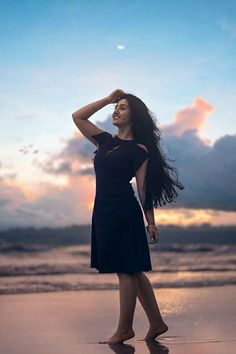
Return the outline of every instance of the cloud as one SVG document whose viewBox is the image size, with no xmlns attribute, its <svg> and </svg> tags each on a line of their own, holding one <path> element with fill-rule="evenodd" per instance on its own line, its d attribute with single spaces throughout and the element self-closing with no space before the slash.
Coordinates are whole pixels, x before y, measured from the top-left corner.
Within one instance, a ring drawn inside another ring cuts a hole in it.
<svg viewBox="0 0 236 354">
<path fill-rule="evenodd" d="M 186 132 L 179 137 L 174 135 L 166 137 L 166 143 L 168 147 L 168 156 L 172 159 L 176 159 L 174 165 L 178 168 L 180 181 L 185 185 L 185 190 L 179 192 L 176 207 L 182 207 L 198 209 L 208 209 L 230 211 L 236 211 L 236 186 L 234 181 L 236 170 L 236 156 L 231 152 L 236 151 L 236 135 L 227 135 L 220 138 L 211 146 L 206 145 L 197 135 L 197 131 L 194 130 Z"/>
<path fill-rule="evenodd" d="M 7 183 L 3 182 L 0 186 L 0 229 L 6 229 L 16 227 L 29 227 L 27 226 L 42 227 L 46 226 L 53 227 L 64 226 L 74 224 L 82 224 L 83 220 L 88 222 L 88 215 L 91 215 L 91 209 L 93 204 L 94 186 L 93 182 L 87 177 L 74 178 L 70 177 L 67 185 L 62 188 L 51 184 L 40 184 L 39 189 L 38 197 L 31 201 L 27 194 L 27 186 Z"/>
<path fill-rule="evenodd" d="M 195 130 L 199 133 L 205 128 L 206 120 L 209 114 L 213 111 L 214 107 L 209 103 L 201 97 L 197 97 L 193 102 L 192 107 L 187 107 L 182 110 L 175 115 L 173 119 L 173 123 L 165 125 L 161 125 L 162 132 L 167 135 L 172 135 L 179 136 L 186 132 L 191 130 Z"/>
<path fill-rule="evenodd" d="M 4 167 L 2 162 L 0 160 L 0 181 L 2 182 L 6 180 L 13 180 L 17 179 L 18 174 L 15 172 L 4 172 Z M 1 203 L 1 199 L 0 201 Z"/>
<path fill-rule="evenodd" d="M 80 135 L 63 141 L 64 146 L 59 153 L 51 154 L 45 161 L 36 160 L 32 163 L 41 169 L 46 173 L 51 174 L 58 175 L 63 174 L 61 175 L 75 176 L 84 175 L 88 172 L 89 175 L 91 175 L 93 171 L 91 167 L 86 165 L 90 164 L 91 165 L 93 161 L 92 153 L 97 149 L 92 143 L 85 139 Z"/>
<path fill-rule="evenodd" d="M 126 47 L 122 44 L 118 44 L 117 47 L 118 50 L 122 50 Z"/>
<path fill-rule="evenodd" d="M 18 174 L 14 172 L 10 173 L 7 173 L 0 175 L 0 181 L 2 181 L 8 179 L 9 179 L 13 180 L 17 178 Z"/>
<path fill-rule="evenodd" d="M 59 153 L 53 154 L 49 156 L 47 160 L 43 161 L 34 161 L 34 164 L 47 173 L 52 174 L 64 174 L 72 176 L 87 175 L 94 175 L 93 164 L 94 153 L 97 149 L 95 145 L 94 145 L 80 133 L 74 133 L 74 137 L 67 139 L 63 139 L 62 142 L 64 146 Z M 110 115 L 106 121 L 95 123 L 103 130 L 111 132 L 111 134 L 115 134 L 116 130 L 112 124 L 112 119 Z"/>
<path fill-rule="evenodd" d="M 165 135 L 163 148 L 166 152 L 167 156 L 173 161 L 172 165 L 178 168 L 180 181 L 185 185 L 185 189 L 180 192 L 175 204 L 167 204 L 166 208 L 187 208 L 208 209 L 234 211 L 236 210 L 236 191 L 234 180 L 236 165 L 236 159 L 232 151 L 236 150 L 236 135 L 227 135 L 220 138 L 211 146 L 201 137 L 199 133 L 205 125 L 207 117 L 214 110 L 213 105 L 208 102 L 202 97 L 197 97 L 193 102 L 192 107 L 187 107 L 178 112 L 173 118 L 173 123 L 160 127 Z M 57 156 L 53 156 L 44 167 L 44 171 L 53 174 L 65 174 L 71 176 L 90 176 L 94 177 L 94 172 L 92 164 L 92 154 L 95 149 L 94 145 L 81 135 L 64 141 L 65 146 Z M 112 133 L 112 135 L 114 131 L 110 116 L 105 121 L 96 123 L 101 128 Z"/>
<path fill-rule="evenodd" d="M 219 24 L 221 29 L 226 32 L 230 34 L 230 36 L 232 39 L 236 39 L 236 26 L 235 24 L 231 24 L 227 21 L 224 19 L 222 20 L 221 20 Z"/>
<path fill-rule="evenodd" d="M 236 187 L 234 182 L 234 178 L 236 171 L 236 156 L 231 152 L 236 151 L 236 135 L 227 135 L 219 139 L 211 146 L 205 143 L 198 135 L 198 129 L 190 129 L 191 124 L 188 124 L 183 133 L 179 135 L 170 134 L 165 136 L 163 148 L 168 158 L 174 161 L 169 163 L 177 168 L 179 173 L 179 180 L 184 184 L 185 188 L 183 191 L 176 190 L 180 193 L 174 204 L 167 204 L 166 208 L 182 208 L 207 209 L 231 211 L 236 211 Z M 86 176 L 94 178 L 94 172 L 92 164 L 91 149 L 92 144 L 89 141 L 89 149 L 86 151 L 84 147 L 86 138 L 69 139 L 59 155 L 54 157 L 42 167 L 46 173 L 71 176 Z M 196 119 L 196 116 L 190 114 L 190 118 Z M 198 126 L 194 122 L 192 126 Z"/>
<path fill-rule="evenodd" d="M 60 186 L 56 186 L 49 183 L 41 183 L 30 191 L 30 186 L 18 182 L 17 175 L 9 173 L 1 173 L 0 196 L 0 223 L 2 228 L 12 226 L 56 226 L 82 223 L 90 219 L 95 193 L 95 175 L 93 167 L 93 152 L 97 149 L 91 142 L 80 134 L 76 133 L 71 138 L 62 140 L 63 147 L 57 153 L 53 153 L 45 160 L 35 160 L 34 164 L 45 173 L 59 179 L 65 179 L 66 183 Z M 236 134 L 222 136 L 211 145 L 207 144 L 199 135 L 199 131 L 202 127 L 208 115 L 214 107 L 202 98 L 196 98 L 192 107 L 187 107 L 176 114 L 173 118 L 173 123 L 166 125 L 164 131 L 165 135 L 163 146 L 172 166 L 177 167 L 179 174 L 179 180 L 184 184 L 185 189 L 181 191 L 177 190 L 179 195 L 175 203 L 167 204 L 164 209 L 172 209 L 211 210 L 216 212 L 225 211 L 236 211 L 236 186 L 234 181 L 236 173 L 236 155 L 232 152 L 236 151 Z M 111 121 L 111 116 L 104 121 L 94 123 L 101 128 L 113 134 L 116 130 Z M 136 192 L 136 185 L 132 184 Z"/>
<path fill-rule="evenodd" d="M 45 172 L 51 174 L 67 174 L 71 175 L 74 174 L 74 173 L 71 162 L 66 160 L 64 161 L 59 161 L 59 163 L 55 165 L 55 161 L 48 161 L 43 164 L 41 164 L 41 166 L 44 171 Z M 37 161 L 36 164 L 38 163 Z"/>
</svg>

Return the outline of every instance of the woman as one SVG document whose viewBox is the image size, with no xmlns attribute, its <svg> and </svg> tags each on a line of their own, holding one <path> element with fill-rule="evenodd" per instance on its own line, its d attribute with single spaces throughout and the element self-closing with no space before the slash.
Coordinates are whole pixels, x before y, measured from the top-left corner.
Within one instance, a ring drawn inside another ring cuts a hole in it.
<svg viewBox="0 0 236 354">
<path fill-rule="evenodd" d="M 184 189 L 183 185 L 170 176 L 170 171 L 176 173 L 176 169 L 168 165 L 160 148 L 160 132 L 146 105 L 137 97 L 120 89 L 117 89 L 104 98 L 84 106 L 72 114 L 74 122 L 83 135 L 97 147 L 94 159 L 94 166 L 96 178 L 96 193 L 92 218 L 91 257 L 91 267 L 97 269 L 101 273 L 116 273 L 119 279 L 120 309 L 119 323 L 115 332 L 107 341 L 99 342 L 108 344 L 121 343 L 135 336 L 132 326 L 137 296 L 146 313 L 150 326 L 144 340 L 153 340 L 161 334 L 167 331 L 168 327 L 162 317 L 150 282 L 144 272 L 152 270 L 148 245 L 142 211 L 139 203 L 135 196 L 130 180 L 135 176 L 138 194 L 148 224 L 147 229 L 153 244 L 159 241 L 158 231 L 155 225 L 153 207 L 161 206 L 173 201 L 177 194 L 175 188 Z M 118 133 L 114 136 L 108 132 L 100 129 L 87 119 L 108 104 L 116 103 L 112 117 L 114 125 L 118 128 Z"/>
</svg>

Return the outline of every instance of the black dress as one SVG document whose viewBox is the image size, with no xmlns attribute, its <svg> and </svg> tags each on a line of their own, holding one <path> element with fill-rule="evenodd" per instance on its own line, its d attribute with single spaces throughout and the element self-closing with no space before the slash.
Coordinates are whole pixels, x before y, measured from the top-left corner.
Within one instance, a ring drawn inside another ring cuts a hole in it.
<svg viewBox="0 0 236 354">
<path fill-rule="evenodd" d="M 94 167 L 96 179 L 96 192 L 92 216 L 91 243 L 91 260 L 90 267 L 95 268 L 101 273 L 113 273 L 117 272 L 132 273 L 152 270 L 149 250 L 145 226 L 141 207 L 136 197 L 130 181 L 135 175 L 135 173 L 150 154 L 137 144 L 136 140 L 124 140 L 105 131 L 92 136 L 99 145 L 98 149 L 94 152 Z"/>
</svg>

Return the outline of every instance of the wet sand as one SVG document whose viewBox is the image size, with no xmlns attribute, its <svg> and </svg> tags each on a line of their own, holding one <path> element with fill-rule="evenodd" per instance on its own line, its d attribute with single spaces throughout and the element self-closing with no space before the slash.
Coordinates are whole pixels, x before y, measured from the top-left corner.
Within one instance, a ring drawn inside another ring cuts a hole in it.
<svg viewBox="0 0 236 354">
<path fill-rule="evenodd" d="M 148 353 L 193 354 L 232 354 L 236 353 L 236 326 L 235 322 L 236 314 L 236 286 L 222 286 L 220 287 L 186 288 L 172 289 L 154 289 L 164 319 L 169 327 L 169 331 L 159 336 L 156 342 L 148 343 L 140 341 L 144 336 L 148 328 L 146 316 L 138 300 L 137 302 L 133 327 L 136 334 L 134 338 L 128 340 L 123 344 L 118 345 L 98 344 L 99 341 L 108 339 L 115 331 L 119 313 L 119 290 L 83 291 L 71 291 L 10 295 L 0 295 L 0 353 L 29 354 L 57 354 L 66 354 L 75 353 L 82 354 L 131 353 L 144 354 Z"/>
</svg>

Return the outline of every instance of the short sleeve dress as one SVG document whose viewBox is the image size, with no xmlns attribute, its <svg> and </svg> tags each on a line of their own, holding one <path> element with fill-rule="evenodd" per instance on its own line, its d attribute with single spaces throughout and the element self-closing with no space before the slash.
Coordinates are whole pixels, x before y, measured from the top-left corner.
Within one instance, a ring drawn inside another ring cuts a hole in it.
<svg viewBox="0 0 236 354">
<path fill-rule="evenodd" d="M 91 242 L 91 258 L 90 267 L 95 268 L 101 273 L 115 273 L 119 272 L 128 273 L 133 273 L 152 270 L 151 262 L 146 232 L 141 207 L 136 197 L 130 181 L 134 177 L 136 172 L 145 160 L 149 157 L 149 153 L 137 144 L 136 140 L 127 140 L 121 139 L 116 135 L 114 136 L 104 130 L 103 132 L 92 136 L 98 142 L 98 149 L 94 151 L 94 157 L 93 161 L 96 180 L 96 191 L 92 215 Z"/>
</svg>

